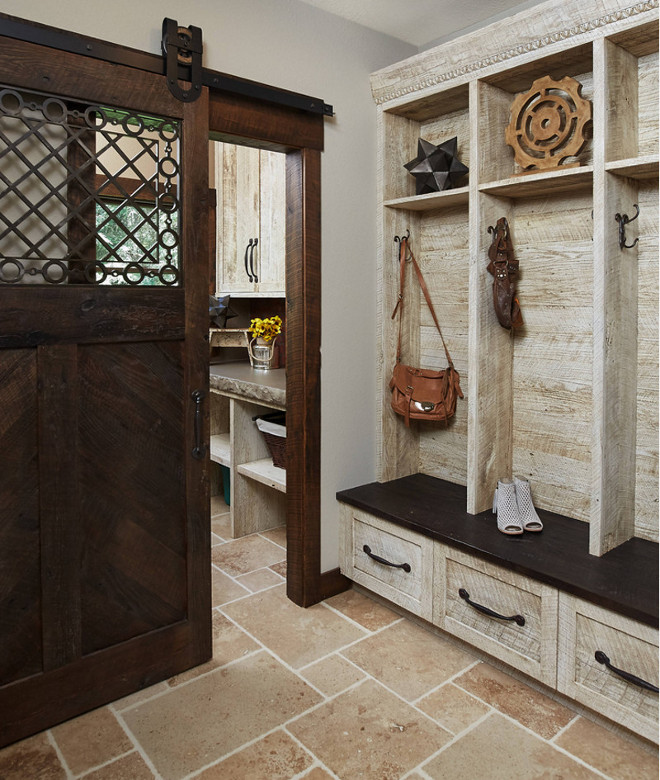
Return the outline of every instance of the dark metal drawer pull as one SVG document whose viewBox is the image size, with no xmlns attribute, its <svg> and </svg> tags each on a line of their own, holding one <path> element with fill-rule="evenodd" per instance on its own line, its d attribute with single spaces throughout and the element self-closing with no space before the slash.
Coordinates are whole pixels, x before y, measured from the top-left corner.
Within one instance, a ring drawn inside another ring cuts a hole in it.
<svg viewBox="0 0 660 780">
<path fill-rule="evenodd" d="M 504 616 L 486 607 L 476 603 L 470 600 L 469 593 L 462 587 L 458 592 L 460 597 L 477 610 L 491 617 L 507 621 L 512 621 L 521 626 L 525 626 L 525 619 L 522 615 Z"/>
<path fill-rule="evenodd" d="M 371 548 L 366 543 L 363 547 L 363 551 L 371 558 L 376 561 L 384 565 L 395 568 L 399 568 L 403 570 L 408 573 L 411 571 L 411 566 L 407 563 L 397 564 L 390 562 L 383 558 L 371 552 Z"/>
<path fill-rule="evenodd" d="M 648 682 L 630 673 L 612 666 L 608 657 L 604 652 L 597 650 L 595 653 L 595 659 L 598 663 L 603 664 L 611 671 L 622 678 L 631 683 L 647 690 L 657 693 L 659 692 L 659 688 Z"/>
</svg>

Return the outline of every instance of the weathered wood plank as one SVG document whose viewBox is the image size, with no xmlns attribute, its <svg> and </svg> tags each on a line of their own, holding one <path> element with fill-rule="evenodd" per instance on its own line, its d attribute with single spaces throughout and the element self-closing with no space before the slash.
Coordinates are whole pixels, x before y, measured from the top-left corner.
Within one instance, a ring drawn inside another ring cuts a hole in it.
<svg viewBox="0 0 660 780">
<path fill-rule="evenodd" d="M 38 411 L 36 350 L 4 350 L 0 357 L 0 404 L 4 412 L 0 419 L 0 571 L 0 610 L 3 626 L 0 647 L 0 687 L 10 682 L 35 675 L 42 670 L 42 631 L 39 503 L 38 474 Z"/>
</svg>

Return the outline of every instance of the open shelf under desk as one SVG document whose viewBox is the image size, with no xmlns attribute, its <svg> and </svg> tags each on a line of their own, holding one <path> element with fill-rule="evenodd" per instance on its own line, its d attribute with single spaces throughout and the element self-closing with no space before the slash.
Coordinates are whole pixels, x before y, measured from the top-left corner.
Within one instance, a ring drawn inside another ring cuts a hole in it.
<svg viewBox="0 0 660 780">
<path fill-rule="evenodd" d="M 467 488 L 421 473 L 382 483 L 371 483 L 337 493 L 338 500 L 381 518 L 488 560 L 653 627 L 658 627 L 658 544 L 637 538 L 631 539 L 600 557 L 589 555 L 589 524 L 539 509 L 538 513 L 544 524 L 542 533 L 507 536 L 497 530 L 496 519 L 490 510 L 473 516 L 466 512 Z"/>
<path fill-rule="evenodd" d="M 271 458 L 265 458 L 259 460 L 241 464 L 236 467 L 237 472 L 256 481 L 273 488 L 281 492 L 286 492 L 286 471 L 274 465 Z"/>
<path fill-rule="evenodd" d="M 215 462 L 227 467 L 231 466 L 230 433 L 215 434 L 210 436 L 210 457 L 211 461 Z"/>
</svg>

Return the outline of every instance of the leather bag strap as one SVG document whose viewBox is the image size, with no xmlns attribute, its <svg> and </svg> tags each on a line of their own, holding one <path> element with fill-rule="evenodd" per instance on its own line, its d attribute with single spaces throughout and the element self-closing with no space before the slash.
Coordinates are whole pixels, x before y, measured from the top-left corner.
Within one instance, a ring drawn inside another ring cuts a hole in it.
<svg viewBox="0 0 660 780">
<path fill-rule="evenodd" d="M 448 351 L 430 296 L 428 289 L 419 266 L 409 246 L 407 236 L 400 239 L 399 253 L 400 273 L 400 290 L 397 302 L 394 310 L 392 314 L 392 320 L 399 311 L 399 326 L 396 359 L 397 363 L 401 362 L 401 342 L 405 280 L 405 267 L 407 259 L 411 261 L 416 273 L 417 278 L 432 316 L 433 320 L 441 338 L 449 366 L 453 367 L 453 362 Z"/>
</svg>

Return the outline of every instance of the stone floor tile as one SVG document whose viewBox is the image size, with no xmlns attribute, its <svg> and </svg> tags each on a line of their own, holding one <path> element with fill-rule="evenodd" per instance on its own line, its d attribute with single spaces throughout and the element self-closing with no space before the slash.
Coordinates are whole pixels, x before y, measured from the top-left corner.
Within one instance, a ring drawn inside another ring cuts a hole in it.
<svg viewBox="0 0 660 780">
<path fill-rule="evenodd" d="M 286 526 L 284 525 L 260 532 L 260 535 L 265 537 L 274 543 L 278 544 L 282 548 L 286 549 L 287 545 Z"/>
<path fill-rule="evenodd" d="M 0 778 L 11 780 L 66 780 L 67 774 L 59 760 L 56 750 L 50 742 L 45 731 L 32 737 L 23 740 L 0 750 Z"/>
<path fill-rule="evenodd" d="M 318 660 L 364 635 L 364 631 L 320 603 L 306 609 L 297 606 L 286 597 L 286 586 L 282 585 L 253 595 L 223 607 L 223 611 L 284 661 L 296 669 Z"/>
<path fill-rule="evenodd" d="M 224 542 L 232 539 L 231 520 L 231 516 L 227 511 L 226 513 L 211 517 L 211 528 L 212 534 L 216 536 Z"/>
<path fill-rule="evenodd" d="M 400 619 L 399 615 L 373 599 L 355 590 L 351 589 L 326 600 L 327 604 L 361 625 L 371 631 L 375 631 L 388 625 Z"/>
<path fill-rule="evenodd" d="M 343 651 L 343 655 L 388 687 L 409 701 L 415 700 L 474 662 L 475 658 L 444 639 L 407 620 L 393 625 Z"/>
<path fill-rule="evenodd" d="M 286 579 L 287 573 L 287 564 L 286 559 L 268 567 L 271 569 L 282 577 Z"/>
<path fill-rule="evenodd" d="M 139 753 L 134 752 L 100 768 L 84 775 L 84 780 L 153 780 L 154 774 Z"/>
<path fill-rule="evenodd" d="M 321 767 L 315 767 L 307 773 L 302 776 L 300 780 L 333 780 L 332 776 Z"/>
<path fill-rule="evenodd" d="M 365 677 L 365 673 L 338 655 L 333 655 L 307 667 L 298 673 L 327 696 L 332 696 L 344 690 Z"/>
<path fill-rule="evenodd" d="M 230 662 L 238 659 L 251 652 L 258 650 L 260 646 L 241 629 L 216 610 L 213 614 L 213 657 L 207 662 L 177 675 L 168 680 L 168 686 L 174 687 L 201 675 L 223 666 Z"/>
<path fill-rule="evenodd" d="M 248 595 L 251 591 L 235 582 L 232 578 L 212 565 L 212 607 L 220 606 L 241 597 Z"/>
<path fill-rule="evenodd" d="M 237 577 L 236 581 L 252 592 L 257 592 L 278 584 L 282 584 L 283 578 L 277 574 L 270 568 L 263 568 L 247 574 Z"/>
<path fill-rule="evenodd" d="M 546 739 L 552 738 L 575 717 L 575 712 L 514 678 L 486 663 L 480 663 L 455 680 L 455 684 L 468 691 L 492 706 L 511 717 Z"/>
<path fill-rule="evenodd" d="M 211 554 L 213 563 L 225 572 L 233 577 L 248 573 L 260 568 L 267 567 L 282 560 L 285 554 L 279 546 L 258 535 L 249 535 L 212 548 Z"/>
<path fill-rule="evenodd" d="M 114 715 L 106 706 L 90 712 L 54 727 L 51 732 L 72 774 L 79 774 L 133 750 L 134 746 Z"/>
<path fill-rule="evenodd" d="M 216 495 L 211 497 L 210 502 L 210 511 L 211 517 L 221 514 L 229 514 L 229 508 L 224 499 L 224 495 Z"/>
<path fill-rule="evenodd" d="M 490 708 L 461 689 L 449 683 L 416 702 L 417 706 L 451 732 L 457 734 L 466 729 L 489 712 Z"/>
<path fill-rule="evenodd" d="M 218 763 L 198 775 L 196 780 L 288 780 L 302 772 L 313 763 L 313 758 L 282 730 L 278 730 Z"/>
<path fill-rule="evenodd" d="M 143 689 L 114 702 L 110 705 L 113 710 L 120 712 L 129 707 L 160 694 L 168 689 L 168 682 L 164 681 Z"/>
<path fill-rule="evenodd" d="M 601 777 L 552 746 L 501 715 L 494 713 L 421 767 L 433 780 L 544 780 L 595 780 Z"/>
<path fill-rule="evenodd" d="M 126 724 L 164 779 L 174 780 L 208 765 L 317 704 L 322 698 L 299 678 L 266 652 L 259 652 L 174 689 L 158 698 L 123 713 Z"/>
<path fill-rule="evenodd" d="M 644 750 L 614 733 L 581 716 L 556 740 L 556 744 L 578 757 L 591 766 L 616 780 L 657 780 L 659 773 L 659 767 L 657 751 L 653 753 Z"/>
<path fill-rule="evenodd" d="M 362 778 L 366 780 L 395 780 L 434 753 L 451 739 L 450 734 L 374 681 L 368 680 L 362 684 L 340 695 L 289 724 L 287 729 L 319 758 L 322 763 L 343 780 Z"/>
</svg>

